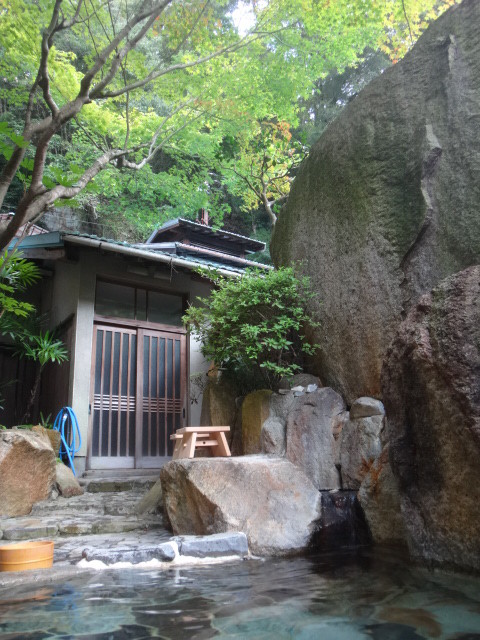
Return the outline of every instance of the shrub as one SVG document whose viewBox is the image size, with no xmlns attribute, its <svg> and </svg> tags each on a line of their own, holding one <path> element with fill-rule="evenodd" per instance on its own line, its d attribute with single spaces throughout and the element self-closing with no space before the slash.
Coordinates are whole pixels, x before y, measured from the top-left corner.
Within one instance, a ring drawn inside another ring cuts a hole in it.
<svg viewBox="0 0 480 640">
<path fill-rule="evenodd" d="M 249 388 L 274 388 L 282 377 L 289 377 L 301 370 L 304 356 L 313 354 L 317 346 L 309 343 L 302 332 L 305 326 L 318 326 L 306 315 L 306 304 L 313 296 L 308 277 L 297 278 L 292 268 L 282 268 L 265 272 L 250 270 L 238 279 L 224 277 L 216 273 L 202 271 L 202 275 L 211 279 L 215 286 L 209 298 L 197 298 L 198 304 L 189 308 L 183 319 L 189 331 L 202 342 L 202 352 L 205 357 L 238 378 L 249 377 Z"/>
</svg>

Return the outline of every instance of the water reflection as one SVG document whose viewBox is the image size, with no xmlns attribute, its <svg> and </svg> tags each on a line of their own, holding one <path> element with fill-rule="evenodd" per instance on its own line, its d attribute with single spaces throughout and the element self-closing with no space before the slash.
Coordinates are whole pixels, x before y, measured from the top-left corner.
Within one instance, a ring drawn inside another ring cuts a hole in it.
<svg viewBox="0 0 480 640">
<path fill-rule="evenodd" d="M 31 639 L 48 638 L 63 639 L 116 640 L 150 638 L 202 640 L 210 638 L 300 639 L 343 640 L 411 640 L 431 638 L 446 640 L 480 640 L 480 583 L 477 579 L 438 572 L 431 573 L 412 566 L 395 553 L 376 553 L 364 551 L 356 554 L 331 555 L 308 558 L 240 562 L 235 564 L 187 569 L 173 569 L 167 572 L 127 570 L 77 576 L 66 584 L 28 590 L 24 588 L 0 594 L 0 639 Z"/>
</svg>

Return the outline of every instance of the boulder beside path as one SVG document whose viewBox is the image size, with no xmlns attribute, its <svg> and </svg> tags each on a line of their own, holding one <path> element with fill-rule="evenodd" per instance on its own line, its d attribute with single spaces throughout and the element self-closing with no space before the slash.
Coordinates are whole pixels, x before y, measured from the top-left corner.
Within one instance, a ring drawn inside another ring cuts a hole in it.
<svg viewBox="0 0 480 640">
<path fill-rule="evenodd" d="M 12 517 L 26 515 L 30 513 L 35 503 L 48 498 L 54 484 L 56 475 L 56 464 L 55 455 L 49 439 L 45 435 L 27 430 L 12 430 L 0 431 L 0 515 Z"/>
<path fill-rule="evenodd" d="M 255 554 L 275 556 L 292 554 L 307 549 L 321 514 L 321 496 L 304 472 L 286 459 L 262 455 L 251 455 L 234 458 L 210 458 L 188 459 L 172 461 L 163 467 L 160 473 L 165 510 L 175 535 L 206 535 L 231 531 L 245 532 L 251 552 Z"/>
</svg>

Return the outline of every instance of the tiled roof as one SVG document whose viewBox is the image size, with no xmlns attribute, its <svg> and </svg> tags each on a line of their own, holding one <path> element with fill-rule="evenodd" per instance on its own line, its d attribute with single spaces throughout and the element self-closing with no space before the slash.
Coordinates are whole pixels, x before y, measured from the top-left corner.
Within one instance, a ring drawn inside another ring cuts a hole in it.
<svg viewBox="0 0 480 640">
<path fill-rule="evenodd" d="M 109 245 L 113 247 L 117 246 L 135 252 L 140 252 L 143 254 L 151 254 L 152 259 L 156 256 L 163 256 L 167 259 L 174 260 L 178 264 L 184 263 L 186 268 L 193 269 L 190 265 L 194 264 L 215 269 L 219 269 L 236 273 L 243 273 L 248 265 L 242 266 L 229 265 L 219 261 L 201 256 L 194 256 L 190 255 L 187 257 L 155 249 L 147 249 L 144 244 L 141 249 L 130 243 L 122 241 L 118 241 L 96 235 L 70 231 L 68 232 L 51 232 L 41 236 L 26 238 L 21 242 L 20 247 L 24 249 L 45 248 L 49 248 L 60 247 L 69 242 L 69 237 L 74 245 L 74 238 L 83 238 Z M 259 263 L 259 268 L 268 269 L 271 267 Z"/>
<path fill-rule="evenodd" d="M 157 236 L 177 227 L 184 227 L 192 229 L 204 235 L 221 238 L 221 239 L 240 244 L 249 251 L 254 252 L 263 250 L 265 247 L 265 243 L 242 235 L 227 231 L 182 218 L 178 218 L 167 222 L 161 227 L 155 230 L 148 239 L 146 243 L 153 243 Z"/>
</svg>

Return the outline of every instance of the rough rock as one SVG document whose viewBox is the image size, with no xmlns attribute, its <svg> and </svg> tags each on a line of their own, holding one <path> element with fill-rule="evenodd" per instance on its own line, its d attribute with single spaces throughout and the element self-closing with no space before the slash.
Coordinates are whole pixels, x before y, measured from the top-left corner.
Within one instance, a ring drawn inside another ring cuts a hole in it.
<svg viewBox="0 0 480 640">
<path fill-rule="evenodd" d="M 270 407 L 270 399 L 272 392 L 268 390 L 260 390 L 248 394 L 244 399 L 242 406 L 242 442 L 243 452 L 245 455 L 257 453 L 261 452 L 261 444 L 260 440 L 262 425 L 269 415 Z"/>
<path fill-rule="evenodd" d="M 244 556 L 248 555 L 248 541 L 244 532 L 236 532 L 234 533 L 220 533 L 207 536 L 180 536 L 172 539 L 177 543 L 180 555 L 200 558 L 234 556 Z"/>
<path fill-rule="evenodd" d="M 390 447 L 392 468 L 400 488 L 402 508 L 411 554 L 429 561 L 480 570 L 480 486 L 478 479 L 480 464 L 480 265 L 448 278 L 431 293 L 423 297 L 401 325 L 387 354 L 382 375 L 384 399 L 387 416 L 387 437 Z"/>
<path fill-rule="evenodd" d="M 406 537 L 405 528 L 401 511 L 400 496 L 397 482 L 393 474 L 389 460 L 388 446 L 383 449 L 381 454 L 372 464 L 364 478 L 358 492 L 358 499 L 363 510 L 372 536 L 373 542 L 381 544 L 406 544 Z"/>
<path fill-rule="evenodd" d="M 97 560 L 109 565 L 121 562 L 128 562 L 134 564 L 145 562 L 155 559 L 160 561 L 169 562 L 175 559 L 176 555 L 176 550 L 174 545 L 170 542 L 165 542 L 158 545 L 152 546 L 141 546 L 136 549 L 132 549 L 129 547 L 119 547 L 111 549 L 107 548 L 85 548 L 82 553 L 82 557 L 89 561 Z"/>
<path fill-rule="evenodd" d="M 294 464 L 302 469 L 313 483 L 317 489 L 327 490 L 340 488 L 340 477 L 335 462 L 336 444 L 334 434 L 338 417 L 345 409 L 345 404 L 342 398 L 332 388 L 322 388 L 313 393 L 296 398 L 289 412 L 287 422 L 287 442 L 286 457 Z"/>
<path fill-rule="evenodd" d="M 269 413 L 270 417 L 276 417 L 283 421 L 285 424 L 288 417 L 289 412 L 293 405 L 295 400 L 293 394 L 289 391 L 284 394 L 279 394 L 273 393 L 270 397 L 270 411 Z"/>
<path fill-rule="evenodd" d="M 163 498 L 161 484 L 159 479 L 142 498 L 136 506 L 135 509 L 135 513 L 139 515 L 157 513 L 163 509 Z"/>
<path fill-rule="evenodd" d="M 285 555 L 307 548 L 320 514 L 320 495 L 305 474 L 286 459 L 255 455 L 236 458 L 215 458 L 172 461 L 163 467 L 160 474 L 164 498 L 165 509 L 175 535 L 191 534 L 200 535 L 227 532 L 244 532 L 248 539 L 249 548 L 253 553 L 263 555 Z"/>
<path fill-rule="evenodd" d="M 381 433 L 384 426 L 384 418 L 380 415 L 349 420 L 343 425 L 340 444 L 340 462 L 342 482 L 342 488 L 358 490 L 362 481 L 376 458 L 380 455 L 382 449 L 381 438 Z"/>
<path fill-rule="evenodd" d="M 58 458 L 59 456 L 59 452 L 61 444 L 61 436 L 60 432 L 53 429 L 47 429 L 41 425 L 35 425 L 32 429 L 33 432 L 41 433 L 47 436 L 55 453 L 55 457 Z"/>
<path fill-rule="evenodd" d="M 200 423 L 203 426 L 228 426 L 233 427 L 237 410 L 235 400 L 238 394 L 234 386 L 222 377 L 216 380 L 210 378 L 203 392 L 203 396 Z"/>
<path fill-rule="evenodd" d="M 327 128 L 299 170 L 288 199 L 275 226 L 271 249 L 275 265 L 289 265 L 301 255 L 300 272 L 310 276 L 317 297 L 312 301 L 312 313 L 321 326 L 311 337 L 320 345 L 313 367 L 325 384 L 338 390 L 349 403 L 361 395 L 380 397 L 380 373 L 384 355 L 405 312 L 444 278 L 480 261 L 480 179 L 480 142 L 478 117 L 480 100 L 480 3 L 476 0 L 463 0 L 433 22 L 404 59 L 388 69 L 364 89 Z"/>
<path fill-rule="evenodd" d="M 367 397 L 361 397 L 354 401 L 350 409 L 350 418 L 353 419 L 375 416 L 385 416 L 385 411 L 384 406 L 382 402 L 373 398 Z"/>
<path fill-rule="evenodd" d="M 56 485 L 59 492 L 64 498 L 70 498 L 74 496 L 83 495 L 84 489 L 80 486 L 71 469 L 64 464 L 56 462 Z"/>
<path fill-rule="evenodd" d="M 35 503 L 48 497 L 54 484 L 56 466 L 55 455 L 49 440 L 46 436 L 26 430 L 8 430 L 0 432 L 0 515 L 13 516 L 27 515 Z"/>
<path fill-rule="evenodd" d="M 279 456 L 284 456 L 286 449 L 286 423 L 279 418 L 275 417 L 269 417 L 263 424 L 261 434 L 261 449 L 263 453 Z"/>
<path fill-rule="evenodd" d="M 242 409 L 244 397 L 238 397 L 235 402 L 236 406 L 236 414 L 234 423 L 231 427 L 232 431 L 230 441 L 230 447 L 232 456 L 242 455 L 243 451 L 242 442 Z"/>
</svg>

